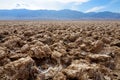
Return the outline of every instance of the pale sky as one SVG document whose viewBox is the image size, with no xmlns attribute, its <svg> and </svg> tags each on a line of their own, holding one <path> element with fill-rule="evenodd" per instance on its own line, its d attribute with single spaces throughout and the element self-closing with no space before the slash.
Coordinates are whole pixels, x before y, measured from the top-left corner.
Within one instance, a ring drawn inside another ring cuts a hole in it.
<svg viewBox="0 0 120 80">
<path fill-rule="evenodd" d="M 116 12 L 120 12 L 120 0 L 0 0 L 0 9 L 23 9 L 38 10 L 42 9 L 53 10 L 58 10 L 67 9 L 76 10 L 84 12 L 94 12 L 109 11 Z"/>
</svg>

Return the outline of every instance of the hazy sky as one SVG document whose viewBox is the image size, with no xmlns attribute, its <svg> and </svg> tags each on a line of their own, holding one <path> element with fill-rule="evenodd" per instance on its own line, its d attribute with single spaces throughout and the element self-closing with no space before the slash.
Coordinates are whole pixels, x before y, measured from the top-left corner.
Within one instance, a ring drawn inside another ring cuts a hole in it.
<svg viewBox="0 0 120 80">
<path fill-rule="evenodd" d="M 76 10 L 84 12 L 94 12 L 109 11 L 116 12 L 120 12 L 120 0 L 0 0 L 0 9 L 29 9 L 33 10 L 42 9 L 54 10 L 69 9 Z"/>
</svg>

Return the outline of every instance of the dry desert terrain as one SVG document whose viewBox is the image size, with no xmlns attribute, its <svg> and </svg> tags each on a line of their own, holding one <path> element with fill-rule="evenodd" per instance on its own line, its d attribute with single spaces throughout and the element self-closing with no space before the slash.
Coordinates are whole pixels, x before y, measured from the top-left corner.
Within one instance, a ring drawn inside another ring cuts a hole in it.
<svg viewBox="0 0 120 80">
<path fill-rule="evenodd" d="M 0 80 L 120 80 L 120 21 L 0 21 Z"/>
</svg>

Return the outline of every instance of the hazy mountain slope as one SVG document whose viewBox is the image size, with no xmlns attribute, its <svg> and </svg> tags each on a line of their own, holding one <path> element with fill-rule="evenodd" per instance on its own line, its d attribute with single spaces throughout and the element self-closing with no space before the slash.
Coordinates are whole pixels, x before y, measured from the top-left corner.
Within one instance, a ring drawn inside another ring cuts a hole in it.
<svg viewBox="0 0 120 80">
<path fill-rule="evenodd" d="M 26 20 L 24 19 L 28 20 L 32 19 L 30 20 L 73 20 L 88 19 L 120 19 L 120 13 L 115 13 L 109 12 L 105 11 L 107 12 L 102 12 L 94 13 L 96 12 L 85 13 L 77 11 L 71 10 L 61 10 L 57 11 L 53 10 L 33 10 L 19 9 L 16 9 L 12 10 L 0 10 L 0 20 Z"/>
</svg>

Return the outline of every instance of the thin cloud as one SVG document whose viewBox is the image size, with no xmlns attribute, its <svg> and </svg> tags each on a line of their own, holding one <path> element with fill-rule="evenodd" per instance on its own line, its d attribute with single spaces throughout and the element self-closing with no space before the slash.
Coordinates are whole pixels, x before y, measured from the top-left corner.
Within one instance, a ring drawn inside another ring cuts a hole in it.
<svg viewBox="0 0 120 80">
<path fill-rule="evenodd" d="M 88 2 L 90 0 L 54 0 L 62 3 L 81 3 Z"/>
<path fill-rule="evenodd" d="M 87 12 L 85 13 L 90 12 L 96 12 L 103 9 L 107 8 L 107 7 L 112 5 L 118 2 L 120 0 L 111 0 L 108 4 L 100 6 L 97 6 L 90 9 L 84 12 Z"/>
<path fill-rule="evenodd" d="M 17 6 L 14 8 L 18 9 L 22 8 L 29 7 L 29 5 L 19 3 L 15 5 Z"/>
<path fill-rule="evenodd" d="M 87 12 L 95 12 L 100 10 L 106 7 L 104 6 L 96 6 L 98 7 L 94 7 L 86 11 Z"/>
<path fill-rule="evenodd" d="M 76 6 L 76 4 L 80 4 L 81 6 L 81 4 L 89 1 L 91 0 L 8 0 L 10 1 L 6 0 L 0 0 L 1 5 L 0 3 L 0 9 L 17 9 L 15 8 L 19 9 L 17 8 L 21 9 L 19 8 L 30 9 L 34 10 L 41 9 L 48 9 L 49 11 L 49 9 L 53 10 L 66 9 L 64 8 L 71 9 L 72 6 Z M 69 5 L 69 7 L 66 7 L 66 5 Z"/>
</svg>

